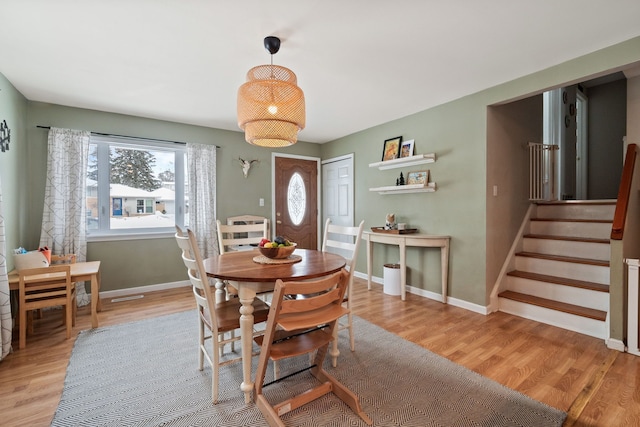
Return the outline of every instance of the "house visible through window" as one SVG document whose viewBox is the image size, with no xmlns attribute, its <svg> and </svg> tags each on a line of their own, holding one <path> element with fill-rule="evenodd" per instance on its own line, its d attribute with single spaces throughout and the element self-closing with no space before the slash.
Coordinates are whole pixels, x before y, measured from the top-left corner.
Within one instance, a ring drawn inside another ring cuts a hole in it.
<svg viewBox="0 0 640 427">
<path fill-rule="evenodd" d="M 87 190 L 86 209 L 87 233 L 91 235 L 162 232 L 175 230 L 174 225 L 184 225 L 187 212 L 186 193 L 186 150 L 184 144 L 102 136 L 92 136 L 89 151 L 88 171 L 86 181 Z"/>
</svg>

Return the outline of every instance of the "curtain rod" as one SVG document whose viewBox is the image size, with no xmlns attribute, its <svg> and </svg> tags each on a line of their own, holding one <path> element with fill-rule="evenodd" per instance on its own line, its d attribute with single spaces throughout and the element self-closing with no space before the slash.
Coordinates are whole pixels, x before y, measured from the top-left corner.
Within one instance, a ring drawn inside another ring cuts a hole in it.
<svg viewBox="0 0 640 427">
<path fill-rule="evenodd" d="M 117 137 L 133 139 L 137 139 L 154 141 L 163 142 L 173 143 L 183 145 L 187 144 L 184 142 L 154 138 L 138 137 L 123 135 L 103 133 L 91 131 L 90 133 L 93 135 L 102 136 Z M 52 126 L 45 126 L 37 125 L 36 128 L 46 129 L 50 129 Z M 217 148 L 221 147 L 217 145 L 213 145 Z"/>
</svg>

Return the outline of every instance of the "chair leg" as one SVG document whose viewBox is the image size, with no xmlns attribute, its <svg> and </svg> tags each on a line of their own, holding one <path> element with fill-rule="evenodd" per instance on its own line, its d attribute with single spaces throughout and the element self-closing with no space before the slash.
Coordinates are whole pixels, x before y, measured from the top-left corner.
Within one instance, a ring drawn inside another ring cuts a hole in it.
<svg viewBox="0 0 640 427">
<path fill-rule="evenodd" d="M 328 348 L 328 344 L 316 350 L 315 365 L 310 371 L 319 381 L 324 383 L 327 382 L 331 384 L 331 391 L 344 402 L 368 425 L 372 425 L 372 421 L 362 409 L 358 396 L 346 387 L 335 378 L 324 370 L 323 364 Z M 338 329 L 337 320 L 335 329 L 334 327 L 334 332 Z"/>
<path fill-rule="evenodd" d="M 218 404 L 219 390 L 219 368 L 220 360 L 219 349 L 216 347 L 221 347 L 216 342 L 217 337 L 213 336 L 212 339 L 212 361 L 211 365 L 212 371 L 212 401 L 214 404 Z"/>
<path fill-rule="evenodd" d="M 336 322 L 336 326 L 334 327 L 333 334 L 333 339 L 331 345 L 331 349 L 329 353 L 332 358 L 332 365 L 334 368 L 337 367 L 337 360 L 340 353 L 339 349 L 338 348 L 338 339 L 339 325 L 337 320 Z"/>
<path fill-rule="evenodd" d="M 74 298 L 72 302 L 72 307 L 73 313 L 72 311 L 73 322 L 73 326 L 77 325 L 76 324 L 77 312 L 77 299 L 74 295 Z"/>
<path fill-rule="evenodd" d="M 311 369 L 311 373 L 321 382 L 327 382 L 331 384 L 331 391 L 345 403 L 368 425 L 372 425 L 374 423 L 363 410 L 360 404 L 358 396 L 355 394 L 323 369 L 317 366 Z"/>
<path fill-rule="evenodd" d="M 270 427 L 285 427 L 285 425 L 278 415 L 274 409 L 269 403 L 263 394 L 259 394 L 256 398 L 256 404 Z"/>
<path fill-rule="evenodd" d="M 204 367 L 204 353 L 203 353 L 205 350 L 204 345 L 205 329 L 203 321 L 199 318 L 199 349 L 198 354 L 199 352 L 198 364 L 198 368 L 201 372 L 202 371 Z"/>
<path fill-rule="evenodd" d="M 29 334 L 33 334 L 34 332 L 34 314 L 33 310 L 31 310 L 26 312 L 27 319 L 26 324 L 27 330 Z"/>
<path fill-rule="evenodd" d="M 66 328 L 66 338 L 69 339 L 71 338 L 73 324 L 73 320 L 72 315 L 73 309 L 71 305 L 70 301 L 68 301 L 64 308 L 65 313 L 66 317 L 65 316 Z"/>
<path fill-rule="evenodd" d="M 350 341 L 350 348 L 352 352 L 355 351 L 355 336 L 353 330 L 353 319 L 352 314 L 350 311 L 347 316 L 348 316 L 348 329 Z"/>
<path fill-rule="evenodd" d="M 27 314 L 26 310 L 20 309 L 19 316 L 19 348 L 21 349 L 25 348 L 26 344 L 27 322 Z"/>
</svg>

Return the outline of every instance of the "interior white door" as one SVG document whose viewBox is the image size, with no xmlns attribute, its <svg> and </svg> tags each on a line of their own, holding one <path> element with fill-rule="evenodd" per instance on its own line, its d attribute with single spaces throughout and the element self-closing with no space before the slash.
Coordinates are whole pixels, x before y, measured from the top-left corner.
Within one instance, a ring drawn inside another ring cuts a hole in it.
<svg viewBox="0 0 640 427">
<path fill-rule="evenodd" d="M 354 197 L 353 154 L 348 155 L 326 160 L 322 162 L 322 177 L 323 225 L 327 218 L 330 218 L 332 223 L 344 226 L 354 226 Z"/>
</svg>

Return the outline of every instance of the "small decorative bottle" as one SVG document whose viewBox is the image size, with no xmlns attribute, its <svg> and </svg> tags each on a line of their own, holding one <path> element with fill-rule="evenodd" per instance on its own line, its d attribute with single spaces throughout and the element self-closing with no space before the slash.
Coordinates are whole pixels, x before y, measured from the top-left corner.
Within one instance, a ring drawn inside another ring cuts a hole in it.
<svg viewBox="0 0 640 427">
<path fill-rule="evenodd" d="M 399 185 L 405 185 L 405 182 L 404 177 L 401 171 L 399 179 Z"/>
</svg>

